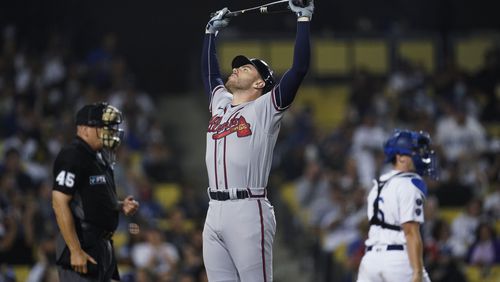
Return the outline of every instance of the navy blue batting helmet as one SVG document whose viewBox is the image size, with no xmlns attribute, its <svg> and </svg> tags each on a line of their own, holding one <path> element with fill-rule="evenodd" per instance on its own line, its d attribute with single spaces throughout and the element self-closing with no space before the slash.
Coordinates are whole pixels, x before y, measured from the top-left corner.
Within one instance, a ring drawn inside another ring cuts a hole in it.
<svg viewBox="0 0 500 282">
<path fill-rule="evenodd" d="M 272 70 L 266 62 L 260 59 L 252 58 L 248 58 L 242 55 L 238 55 L 233 59 L 232 64 L 232 68 L 237 68 L 247 64 L 253 65 L 257 70 L 263 80 L 265 84 L 262 90 L 262 95 L 268 92 L 275 86 L 275 81 Z"/>
<path fill-rule="evenodd" d="M 397 154 L 410 156 L 412 158 L 416 171 L 420 175 L 427 175 L 433 178 L 437 179 L 437 159 L 435 153 L 431 148 L 431 140 L 430 136 L 427 132 L 419 131 L 419 132 L 408 130 L 402 130 L 396 129 L 391 137 L 386 142 L 384 146 L 384 152 L 386 156 L 386 161 L 389 162 L 393 160 Z"/>
</svg>

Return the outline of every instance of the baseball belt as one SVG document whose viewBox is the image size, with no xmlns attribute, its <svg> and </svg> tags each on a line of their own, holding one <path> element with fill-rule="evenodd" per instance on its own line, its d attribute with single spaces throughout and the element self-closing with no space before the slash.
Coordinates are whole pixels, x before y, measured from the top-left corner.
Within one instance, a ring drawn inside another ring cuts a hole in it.
<svg viewBox="0 0 500 282">
<path fill-rule="evenodd" d="M 404 245 L 394 244 L 392 245 L 387 245 L 385 249 L 385 250 L 389 251 L 398 250 L 404 250 Z M 374 246 L 368 246 L 366 249 L 366 251 L 370 251 L 373 250 Z"/>
<path fill-rule="evenodd" d="M 208 194 L 211 200 L 224 201 L 234 199 L 260 198 L 262 198 L 266 197 L 266 193 L 265 189 L 262 189 L 264 193 L 260 194 L 254 194 L 247 189 L 228 189 L 228 191 L 223 190 L 213 191 L 208 190 Z"/>
</svg>

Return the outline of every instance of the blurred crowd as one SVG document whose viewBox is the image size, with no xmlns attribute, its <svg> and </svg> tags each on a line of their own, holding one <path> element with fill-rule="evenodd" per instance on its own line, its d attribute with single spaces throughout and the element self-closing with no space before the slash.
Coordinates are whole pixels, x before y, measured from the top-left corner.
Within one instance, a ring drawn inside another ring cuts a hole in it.
<svg viewBox="0 0 500 282">
<path fill-rule="evenodd" d="M 285 120 L 277 147 L 274 165 L 276 181 L 292 183 L 295 197 L 300 207 L 299 212 L 292 212 L 294 224 L 283 224 L 288 242 L 303 244 L 301 258 L 313 253 L 315 281 L 353 281 L 365 248 L 364 243 L 368 228 L 366 195 L 373 186 L 372 181 L 388 169 L 388 164 L 384 164 L 383 144 L 395 128 L 427 131 L 431 135 L 439 161 L 440 176 L 438 181 L 426 179 L 429 191 L 426 203 L 426 221 L 421 228 L 425 247 L 425 264 L 433 281 L 464 281 L 464 265 L 481 265 L 486 275 L 491 266 L 500 263 L 500 239 L 497 235 L 500 229 L 500 125 L 500 47 L 495 47 L 486 52 L 482 69 L 473 74 L 462 71 L 450 59 L 432 75 L 426 74 L 420 65 L 401 60 L 394 71 L 382 78 L 359 69 L 352 78 L 347 113 L 342 122 L 331 132 L 323 132 L 314 123 L 314 109 L 308 106 L 292 108 Z M 455 211 L 449 216 L 441 216 L 443 210 Z"/>
<path fill-rule="evenodd" d="M 122 271 L 122 281 L 205 281 L 201 255 L 201 226 L 207 203 L 206 199 L 198 197 L 190 183 L 184 181 L 175 144 L 164 135 L 164 129 L 156 114 L 158 110 L 152 95 L 140 90 L 134 82 L 134 74 L 127 64 L 126 58 L 117 52 L 117 37 L 113 34 L 108 34 L 82 57 L 72 53 L 72 42 L 57 33 L 50 34 L 38 47 L 31 46 L 26 39 L 18 35 L 14 26 L 8 26 L 1 30 L 0 48 L 0 281 L 16 281 L 14 268 L 19 265 L 31 266 L 28 281 L 57 281 L 54 242 L 57 226 L 51 204 L 52 170 L 53 161 L 59 150 L 75 136 L 74 116 L 77 110 L 86 104 L 105 100 L 124 112 L 125 139 L 118 152 L 118 160 L 115 166 L 115 177 L 119 195 L 133 195 L 141 204 L 138 214 L 131 219 L 122 218 L 118 230 L 126 236 L 116 250 Z M 168 210 L 153 197 L 156 184 L 177 182 L 184 191 L 177 205 Z M 128 230 L 139 226 L 139 234 Z"/>
<path fill-rule="evenodd" d="M 386 77 L 379 77 L 361 69 L 352 74 L 347 113 L 342 122 L 331 131 L 324 131 L 314 123 L 314 108 L 293 106 L 285 116 L 276 149 L 270 183 L 270 196 L 273 203 L 279 203 L 279 187 L 286 183 L 293 183 L 300 211 L 288 215 L 284 205 L 277 210 L 279 233 L 304 262 L 304 267 L 315 276 L 313 281 L 353 281 L 363 252 L 368 225 L 366 214 L 366 196 L 375 178 L 388 168 L 383 162 L 383 142 L 395 128 L 425 130 L 431 134 L 439 159 L 440 177 L 438 181 L 427 180 L 429 191 L 426 203 L 426 222 L 422 227 L 425 249 L 425 263 L 433 281 L 465 281 L 463 265 L 479 265 L 487 272 L 491 266 L 500 263 L 500 241 L 498 236 L 500 211 L 500 49 L 494 48 L 486 53 L 484 67 L 476 73 L 465 73 L 449 60 L 432 75 L 426 74 L 421 66 L 401 60 L 397 68 Z M 116 35 L 108 34 L 83 56 L 72 53 L 70 40 L 56 33 L 50 34 L 40 47 L 35 48 L 17 34 L 14 26 L 7 26 L 1 31 L 0 46 L 0 281 L 16 281 L 14 270 L 15 265 L 30 265 L 29 281 L 56 281 L 54 243 L 57 227 L 51 205 L 53 160 L 63 145 L 74 137 L 74 113 L 85 104 L 104 100 L 122 110 L 125 117 L 125 140 L 118 152 L 115 174 L 119 195 L 134 195 L 141 205 L 139 213 L 130 220 L 122 216 L 118 231 L 126 237 L 116 250 L 121 268 L 122 281 L 206 281 L 201 254 L 201 232 L 208 203 L 204 190 L 193 186 L 180 167 L 179 147 L 166 136 L 154 96 L 144 92 L 137 86 L 125 56 L 118 52 Z M 182 189 L 180 201 L 169 210 L 153 196 L 158 184 L 176 182 Z M 452 219 L 443 217 L 440 210 L 462 208 Z M 140 226 L 138 235 L 128 230 Z"/>
</svg>

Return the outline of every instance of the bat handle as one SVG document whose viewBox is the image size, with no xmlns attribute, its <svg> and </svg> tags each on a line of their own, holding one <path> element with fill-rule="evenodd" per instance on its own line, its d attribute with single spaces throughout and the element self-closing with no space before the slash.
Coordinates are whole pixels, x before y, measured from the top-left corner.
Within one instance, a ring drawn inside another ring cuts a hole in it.
<svg viewBox="0 0 500 282">
<path fill-rule="evenodd" d="M 235 17 L 241 15 L 244 11 L 245 10 L 240 10 L 242 11 L 229 12 L 224 15 L 224 18 Z M 217 14 L 218 13 L 214 12 L 210 14 L 210 17 L 213 17 L 217 15 Z"/>
<path fill-rule="evenodd" d="M 226 17 L 235 17 L 240 15 L 245 11 L 243 10 L 240 11 L 230 12 L 223 16 Z"/>
</svg>

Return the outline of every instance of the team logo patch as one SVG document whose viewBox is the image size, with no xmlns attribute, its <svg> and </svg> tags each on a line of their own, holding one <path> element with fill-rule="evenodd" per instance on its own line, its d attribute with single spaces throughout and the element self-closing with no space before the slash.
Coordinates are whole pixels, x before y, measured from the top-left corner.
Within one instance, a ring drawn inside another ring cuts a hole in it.
<svg viewBox="0 0 500 282">
<path fill-rule="evenodd" d="M 94 176 L 90 176 L 90 179 L 89 183 L 90 185 L 94 185 L 105 184 L 106 183 L 106 179 L 105 175 L 98 175 Z"/>
<path fill-rule="evenodd" d="M 416 199 L 416 203 L 419 207 L 420 206 L 423 204 L 423 200 L 419 198 L 420 199 Z"/>
<path fill-rule="evenodd" d="M 422 212 L 423 211 L 419 208 L 418 207 L 415 211 L 415 212 L 417 215 L 418 217 Z"/>
</svg>

